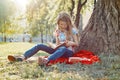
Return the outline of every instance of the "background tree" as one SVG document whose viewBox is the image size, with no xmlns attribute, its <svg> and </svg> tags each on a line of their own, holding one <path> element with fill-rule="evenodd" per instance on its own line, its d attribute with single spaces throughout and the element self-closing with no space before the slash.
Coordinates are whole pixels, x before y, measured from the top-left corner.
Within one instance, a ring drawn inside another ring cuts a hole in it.
<svg viewBox="0 0 120 80">
<path fill-rule="evenodd" d="M 75 20 L 75 24 L 77 28 L 79 27 L 80 19 L 80 12 L 82 8 L 85 4 L 87 1 L 88 0 L 85 0 L 82 4 L 82 1 L 80 0 L 78 0 L 77 8 L 77 12 L 75 18 L 76 16 Z"/>
<path fill-rule="evenodd" d="M 15 10 L 15 6 L 14 3 L 9 0 L 0 0 L 0 33 L 2 33 L 3 37 L 3 41 L 6 41 L 6 36 L 5 31 L 6 33 L 11 23 L 10 20 L 10 16 L 14 14 Z"/>
<path fill-rule="evenodd" d="M 81 36 L 81 38 L 79 46 L 79 50 L 84 49 L 92 51 L 99 54 L 100 53 L 102 52 L 107 53 L 114 53 L 119 54 L 120 52 L 120 0 L 97 0 L 96 4 L 90 19 L 86 27 L 82 33 Z"/>
</svg>

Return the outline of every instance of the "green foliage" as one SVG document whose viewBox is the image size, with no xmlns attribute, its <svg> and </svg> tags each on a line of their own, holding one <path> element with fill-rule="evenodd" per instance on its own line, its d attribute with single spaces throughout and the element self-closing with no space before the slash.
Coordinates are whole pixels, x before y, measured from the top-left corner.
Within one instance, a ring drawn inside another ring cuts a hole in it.
<svg viewBox="0 0 120 80">
<path fill-rule="evenodd" d="M 87 11 L 88 11 L 92 12 L 94 7 L 94 0 L 88 0 L 86 4 L 82 7 L 82 9 L 80 13 L 84 15 L 84 13 L 85 15 Z"/>
<path fill-rule="evenodd" d="M 47 1 L 35 0 L 36 1 L 31 1 L 31 2 L 27 7 L 27 14 L 26 12 L 27 16 L 27 20 L 29 24 L 29 30 L 33 36 L 38 36 L 36 35 L 43 34 L 41 35 L 45 34 L 46 30 L 47 30 L 46 27 L 47 25 L 48 27 L 48 18 L 46 17 L 48 14 L 48 6 L 45 6 L 48 4 Z M 48 32 L 50 32 L 49 30 Z"/>
<path fill-rule="evenodd" d="M 29 0 L 29 4 L 26 7 L 26 13 L 22 14 L 20 13 L 16 13 L 19 12 L 18 7 L 14 2 L 15 1 L 9 0 L 1 0 L 0 3 L 0 32 L 2 32 L 6 34 L 23 33 L 24 31 L 28 31 L 28 32 L 33 35 L 31 36 L 36 36 L 41 34 L 43 35 L 48 34 L 52 35 L 56 24 L 56 18 L 59 13 L 59 12 L 64 11 L 68 12 L 69 13 L 70 13 L 70 9 L 72 6 L 71 0 L 51 0 L 53 1 L 49 0 Z M 89 2 L 88 0 L 88 5 L 85 5 L 85 8 L 84 6 L 82 12 L 83 12 L 91 6 L 93 1 L 91 0 Z M 75 7 L 73 13 L 74 11 L 74 17 L 76 14 L 76 9 L 77 11 L 76 7 L 77 9 L 78 0 L 75 0 Z M 26 24 L 25 27 L 21 25 L 21 22 L 25 22 Z M 25 21 L 26 19 L 26 22 Z"/>
<path fill-rule="evenodd" d="M 72 6 L 71 0 L 51 0 L 53 1 L 49 0 L 31 0 L 30 4 L 27 6 L 27 10 L 26 15 L 27 13 L 27 18 L 29 25 L 29 30 L 33 30 L 31 31 L 32 33 L 32 35 L 37 36 L 35 35 L 41 34 L 45 34 L 45 32 L 52 32 L 53 32 L 54 28 L 55 27 L 50 28 L 50 31 L 46 30 L 46 26 L 52 25 L 56 25 L 56 18 L 59 13 L 59 12 L 64 11 L 68 12 L 69 13 L 70 13 L 70 9 Z M 85 10 L 90 9 L 91 11 L 91 6 L 93 6 L 93 0 L 88 0 L 87 4 L 84 6 L 83 7 L 81 14 L 82 12 L 82 14 L 85 13 Z M 74 5 L 75 7 L 73 11 L 74 12 L 73 16 L 76 16 L 78 1 L 79 0 L 75 0 L 75 5 Z M 83 3 L 84 0 L 82 0 Z M 51 35 L 53 34 L 51 33 L 50 33 Z M 44 32 L 40 32 L 43 31 L 44 31 Z M 41 27 L 43 28 L 40 28 Z"/>
<path fill-rule="evenodd" d="M 0 11 L 1 15 L 0 13 L 0 19 L 7 19 L 8 16 L 12 14 L 13 14 L 15 8 L 14 7 L 13 3 L 9 0 L 0 0 Z"/>
<path fill-rule="evenodd" d="M 5 24 L 5 20 L 6 22 L 9 18 L 9 16 L 13 15 L 16 9 L 15 10 L 15 6 L 14 3 L 9 0 L 0 0 L 0 28 L 2 24 Z"/>
</svg>

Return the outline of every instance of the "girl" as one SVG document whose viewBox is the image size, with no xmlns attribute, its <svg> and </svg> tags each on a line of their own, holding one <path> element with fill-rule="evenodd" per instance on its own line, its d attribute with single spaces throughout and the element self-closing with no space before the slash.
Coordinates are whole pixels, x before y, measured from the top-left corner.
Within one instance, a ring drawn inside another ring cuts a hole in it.
<svg viewBox="0 0 120 80">
<path fill-rule="evenodd" d="M 57 27 L 54 33 L 56 40 L 56 45 L 61 45 L 55 49 L 54 49 L 43 44 L 38 44 L 24 53 L 22 57 L 17 57 L 9 55 L 8 57 L 9 61 L 21 61 L 25 60 L 29 58 L 35 54 L 40 50 L 44 51 L 50 54 L 47 58 L 45 58 L 39 57 L 38 60 L 38 64 L 40 65 L 47 64 L 50 60 L 54 60 L 61 57 L 71 57 L 74 53 L 74 47 L 78 46 L 78 40 L 77 36 L 78 32 L 76 28 L 72 25 L 72 22 L 69 15 L 67 13 L 63 12 L 62 12 L 58 15 L 57 22 Z"/>
</svg>

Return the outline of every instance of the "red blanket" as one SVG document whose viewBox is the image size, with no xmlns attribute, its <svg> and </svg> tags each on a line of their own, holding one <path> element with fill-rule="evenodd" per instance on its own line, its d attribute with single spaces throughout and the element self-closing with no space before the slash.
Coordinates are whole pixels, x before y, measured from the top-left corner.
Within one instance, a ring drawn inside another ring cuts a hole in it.
<svg viewBox="0 0 120 80">
<path fill-rule="evenodd" d="M 96 55 L 94 55 L 94 53 L 86 50 L 83 50 L 79 51 L 75 53 L 74 54 L 72 57 L 66 58 L 59 58 L 55 60 L 52 60 L 47 64 L 50 65 L 58 63 L 63 63 L 70 64 L 79 63 L 79 62 L 83 64 L 92 64 L 96 62 L 99 62 L 100 60 L 98 56 Z"/>
</svg>

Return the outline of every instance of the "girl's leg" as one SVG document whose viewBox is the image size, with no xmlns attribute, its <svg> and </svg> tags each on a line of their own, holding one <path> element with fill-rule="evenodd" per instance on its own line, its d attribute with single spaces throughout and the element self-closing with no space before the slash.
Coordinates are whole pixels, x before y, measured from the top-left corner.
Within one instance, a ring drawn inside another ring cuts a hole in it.
<svg viewBox="0 0 120 80">
<path fill-rule="evenodd" d="M 47 46 L 43 44 L 37 44 L 37 45 L 30 49 L 25 52 L 24 55 L 25 59 L 26 59 L 32 56 L 38 52 L 40 50 L 44 51 L 50 54 L 52 54 L 54 51 L 54 49 Z"/>
<path fill-rule="evenodd" d="M 71 57 L 73 55 L 73 51 L 70 50 L 63 46 L 61 47 L 60 47 L 54 52 L 52 53 L 54 54 L 52 54 L 49 56 L 48 57 L 49 62 L 50 60 L 54 60 L 61 57 Z"/>
</svg>

